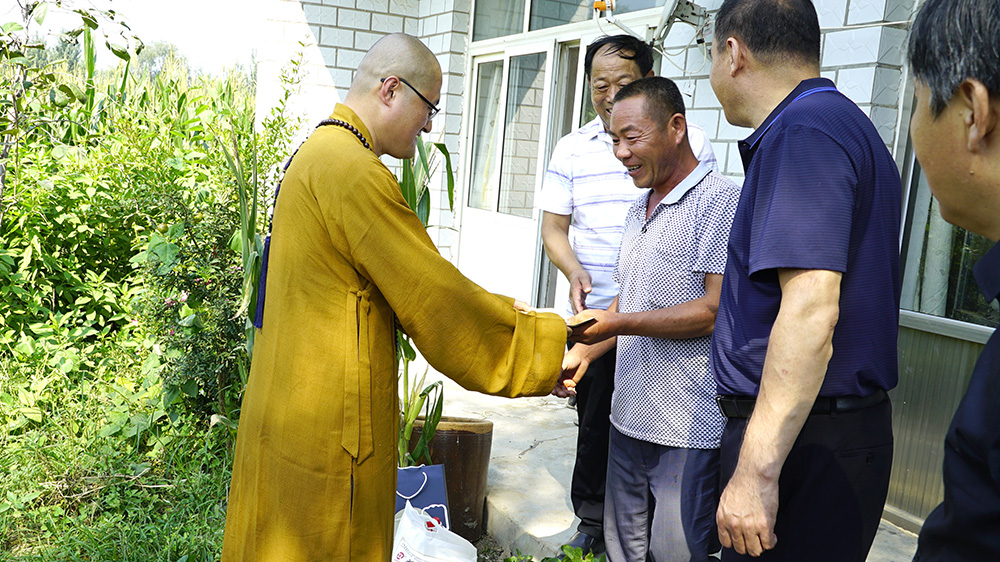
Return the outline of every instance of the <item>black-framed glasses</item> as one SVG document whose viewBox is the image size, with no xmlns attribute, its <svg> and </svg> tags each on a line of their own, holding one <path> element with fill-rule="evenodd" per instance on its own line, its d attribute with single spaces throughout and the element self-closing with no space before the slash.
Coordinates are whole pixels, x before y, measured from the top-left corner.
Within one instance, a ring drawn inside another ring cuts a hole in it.
<svg viewBox="0 0 1000 562">
<path fill-rule="evenodd" d="M 397 76 L 396 78 L 407 86 L 416 93 L 421 100 L 429 107 L 428 120 L 432 120 L 439 112 L 440 108 L 429 100 L 423 95 L 411 84 L 403 78 Z M 388 77 L 380 78 L 380 82 L 384 82 Z"/>
</svg>

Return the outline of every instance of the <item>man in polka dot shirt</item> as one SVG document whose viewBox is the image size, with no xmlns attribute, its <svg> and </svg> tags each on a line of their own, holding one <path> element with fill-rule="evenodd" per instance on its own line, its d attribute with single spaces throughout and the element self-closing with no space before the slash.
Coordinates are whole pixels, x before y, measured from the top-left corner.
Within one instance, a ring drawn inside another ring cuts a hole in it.
<svg viewBox="0 0 1000 562">
<path fill-rule="evenodd" d="M 596 117 L 559 140 L 553 151 L 536 204 L 542 213 L 541 233 L 547 256 L 571 284 L 563 311 L 569 316 L 588 308 L 607 309 L 620 290 L 613 277 L 627 210 L 643 191 L 636 188 L 626 169 L 614 155 L 609 130 L 614 97 L 628 83 L 654 74 L 654 51 L 650 45 L 628 34 L 599 37 L 588 46 L 584 56 L 584 74 Z M 574 512 L 579 519 L 578 532 L 567 542 L 585 551 L 603 552 L 603 517 L 611 402 L 616 357 L 613 350 L 589 366 L 587 378 L 575 389 L 579 431 L 571 487 L 571 498 Z M 703 129 L 688 122 L 688 140 L 699 161 L 714 169 L 718 166 L 712 147 Z"/>
<path fill-rule="evenodd" d="M 571 318 L 571 323 L 595 319 L 574 329 L 573 340 L 587 345 L 575 345 L 564 360 L 564 391 L 571 391 L 593 361 L 617 346 L 617 355 L 604 520 L 606 548 L 611 561 L 658 560 L 706 560 L 718 547 L 715 516 L 719 470 L 718 448 L 724 421 L 715 403 L 715 385 L 709 370 L 709 342 L 715 321 L 725 264 L 728 235 L 739 197 L 739 187 L 697 160 L 688 142 L 684 104 L 676 85 L 667 78 L 646 78 L 626 85 L 615 97 L 610 130 L 616 156 L 625 166 L 636 187 L 652 188 L 629 208 L 614 276 L 621 289 L 608 310 L 588 309 Z"/>
</svg>

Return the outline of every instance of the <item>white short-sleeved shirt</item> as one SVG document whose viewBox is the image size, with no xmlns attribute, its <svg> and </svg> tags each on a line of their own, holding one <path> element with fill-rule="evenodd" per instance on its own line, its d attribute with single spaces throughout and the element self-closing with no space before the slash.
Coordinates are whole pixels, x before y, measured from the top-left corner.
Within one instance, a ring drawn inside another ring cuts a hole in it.
<svg viewBox="0 0 1000 562">
<path fill-rule="evenodd" d="M 626 211 L 635 199 L 647 193 L 648 189 L 636 188 L 625 167 L 614 155 L 611 138 L 599 117 L 595 119 L 560 139 L 553 151 L 537 205 L 540 210 L 556 214 L 573 216 L 569 236 L 571 245 L 580 263 L 592 278 L 592 291 L 587 297 L 587 307 L 606 309 L 618 293 L 618 287 L 612 277 L 621 239 Z M 718 169 L 713 149 L 703 130 L 695 125 L 688 124 L 689 143 L 696 157 L 710 168 Z M 568 298 L 565 307 L 567 314 L 573 314 Z"/>
<path fill-rule="evenodd" d="M 666 308 L 705 296 L 705 274 L 723 274 L 726 265 L 728 236 L 739 198 L 740 188 L 702 163 L 672 190 L 646 219 L 647 196 L 640 198 L 628 209 L 620 255 L 613 279 L 620 283 L 618 312 L 631 313 Z M 724 422 L 715 402 L 716 386 L 709 369 L 710 337 L 673 339 L 638 336 L 618 336 L 616 370 L 611 419 L 617 430 L 630 437 L 672 447 L 708 449 L 718 447 Z"/>
</svg>

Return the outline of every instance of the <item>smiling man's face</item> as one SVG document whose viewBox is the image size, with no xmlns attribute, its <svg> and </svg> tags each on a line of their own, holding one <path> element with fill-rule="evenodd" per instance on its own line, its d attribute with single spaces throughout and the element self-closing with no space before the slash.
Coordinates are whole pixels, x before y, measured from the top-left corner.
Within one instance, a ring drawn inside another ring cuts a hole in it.
<svg viewBox="0 0 1000 562">
<path fill-rule="evenodd" d="M 610 52 L 610 46 L 604 46 L 598 50 L 593 59 L 589 81 L 592 101 L 594 109 L 603 122 L 606 130 L 610 127 L 611 113 L 614 97 L 622 87 L 643 77 L 637 64 L 634 60 L 621 57 L 619 52 Z"/>
</svg>

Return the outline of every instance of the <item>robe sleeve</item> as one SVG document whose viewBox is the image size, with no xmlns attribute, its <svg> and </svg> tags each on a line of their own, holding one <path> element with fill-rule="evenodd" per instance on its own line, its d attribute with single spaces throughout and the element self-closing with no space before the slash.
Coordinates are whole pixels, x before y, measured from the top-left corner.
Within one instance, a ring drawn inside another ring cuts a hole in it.
<svg viewBox="0 0 1000 562">
<path fill-rule="evenodd" d="M 338 190 L 339 204 L 329 207 L 340 211 L 340 216 L 326 217 L 330 228 L 342 228 L 355 269 L 378 288 L 419 350 L 432 366 L 467 389 L 508 397 L 548 394 L 555 385 L 565 348 L 566 330 L 564 319 L 553 313 L 519 312 L 512 307 L 513 299 L 497 297 L 469 280 L 439 254 L 416 215 L 407 206 L 391 173 L 371 156 L 363 167 L 372 170 L 359 182 L 351 182 L 351 189 Z"/>
</svg>

